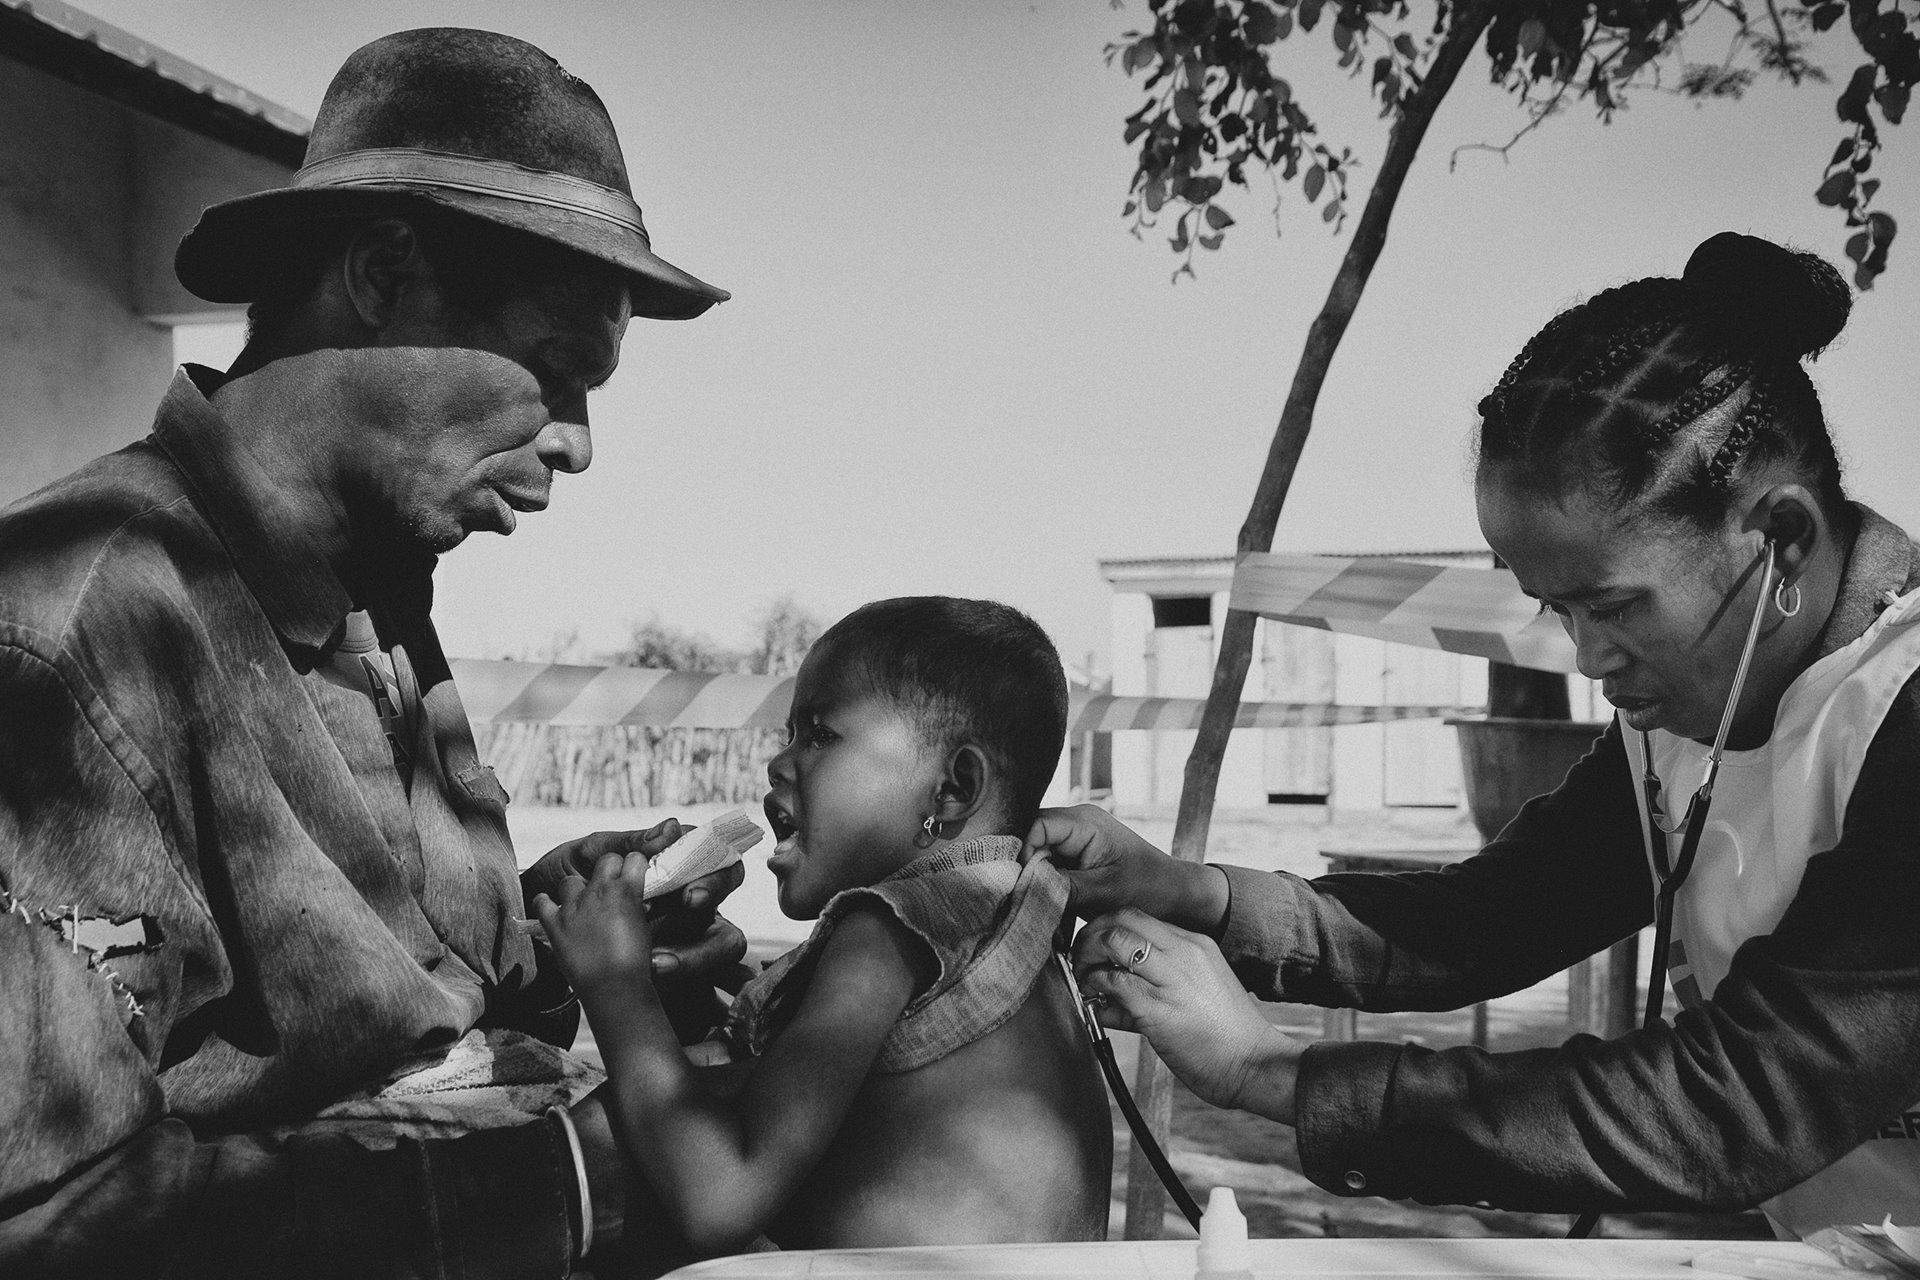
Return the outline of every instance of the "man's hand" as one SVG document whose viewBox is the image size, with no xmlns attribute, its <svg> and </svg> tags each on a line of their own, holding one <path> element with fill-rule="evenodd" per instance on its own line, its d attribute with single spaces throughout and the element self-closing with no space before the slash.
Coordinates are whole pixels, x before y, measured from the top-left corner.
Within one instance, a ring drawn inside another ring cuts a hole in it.
<svg viewBox="0 0 1920 1280">
<path fill-rule="evenodd" d="M 1077 936 L 1073 951 L 1074 970 L 1084 994 L 1099 1001 L 1103 1025 L 1144 1035 L 1173 1072 L 1198 1096 L 1215 1106 L 1248 1110 L 1288 1124 L 1295 1123 L 1295 1088 L 1300 1054 L 1306 1046 L 1274 1028 L 1228 967 L 1216 943 L 1206 936 L 1182 930 L 1130 908 L 1094 920 Z"/>
<path fill-rule="evenodd" d="M 610 853 L 623 854 L 637 852 L 651 857 L 665 850 L 689 829 L 675 819 L 668 819 L 645 831 L 602 831 L 580 837 L 557 846 L 520 874 L 528 919 L 533 917 L 533 902 L 541 893 L 557 900 L 563 883 L 570 875 L 586 879 L 592 875 L 601 858 Z"/>
<path fill-rule="evenodd" d="M 650 903 L 653 924 L 653 972 L 656 978 L 699 980 L 707 986 L 737 987 L 746 946 L 745 936 L 735 925 L 716 914 L 719 904 L 743 881 L 745 868 L 738 863 L 688 884 L 680 893 Z M 557 900 L 567 877 L 589 878 L 602 857 L 610 853 L 637 853 L 651 857 L 663 851 L 692 828 L 670 818 L 645 831 L 597 832 L 559 845 L 521 874 L 528 918 L 535 918 L 534 900 L 542 894 Z"/>
<path fill-rule="evenodd" d="M 1219 930 L 1228 907 L 1228 887 L 1224 873 L 1211 865 L 1179 861 L 1162 852 L 1104 810 L 1091 804 L 1040 811 L 1026 838 L 1022 861 L 1038 855 L 1047 855 L 1062 872 L 1069 885 L 1073 912 L 1085 920 L 1130 906 L 1184 928 L 1211 934 Z"/>
</svg>

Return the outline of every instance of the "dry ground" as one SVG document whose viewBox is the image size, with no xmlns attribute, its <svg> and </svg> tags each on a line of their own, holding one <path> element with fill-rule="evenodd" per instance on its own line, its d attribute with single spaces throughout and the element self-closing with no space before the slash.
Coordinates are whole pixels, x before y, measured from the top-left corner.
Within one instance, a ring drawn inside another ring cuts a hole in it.
<svg viewBox="0 0 1920 1280">
<path fill-rule="evenodd" d="M 1552 1236 L 1565 1232 L 1565 1216 L 1523 1214 L 1333 1196 L 1302 1176 L 1291 1128 L 1255 1116 L 1213 1109 L 1177 1087 L 1171 1156 L 1177 1170 L 1203 1201 L 1210 1185 L 1232 1185 L 1256 1236 Z M 1319 851 L 1329 847 L 1474 844 L 1471 823 L 1457 811 L 1404 810 L 1329 818 L 1323 807 L 1221 812 L 1214 823 L 1208 854 L 1214 860 L 1311 875 L 1325 869 Z M 693 824 L 710 820 L 722 806 L 628 811 L 515 806 L 509 815 L 524 866 L 557 842 L 594 830 L 642 828 L 671 815 Z M 1556 979 L 1491 1005 L 1489 1024 L 1491 1050 L 1515 1050 L 1555 1045 L 1565 1036 L 1565 985 Z M 757 958 L 767 959 L 805 938 L 810 924 L 788 920 L 778 912 L 771 879 L 758 850 L 748 856 L 748 878 L 727 904 L 727 914 L 747 932 Z M 1691 1238 L 1769 1238 L 1770 1232 L 1758 1213 L 1734 1216 L 1645 1214 L 1606 1218 L 1601 1235 Z M 1468 1042 L 1470 1019 L 1464 1013 L 1363 1015 L 1360 1034 L 1367 1039 L 1409 1040 L 1438 1047 Z M 1120 1235 L 1129 1134 L 1115 1109 L 1116 1177 L 1111 1235 Z M 1278 1004 L 1269 1008 L 1275 1023 L 1303 1037 L 1320 1035 L 1320 1011 Z M 1173 824 L 1163 816 L 1129 815 L 1136 827 L 1166 848 Z M 1134 1037 L 1118 1035 L 1116 1047 L 1131 1080 Z M 1183 1220 L 1169 1210 L 1165 1235 L 1191 1235 Z M 585 1031 L 578 1050 L 598 1057 Z"/>
</svg>

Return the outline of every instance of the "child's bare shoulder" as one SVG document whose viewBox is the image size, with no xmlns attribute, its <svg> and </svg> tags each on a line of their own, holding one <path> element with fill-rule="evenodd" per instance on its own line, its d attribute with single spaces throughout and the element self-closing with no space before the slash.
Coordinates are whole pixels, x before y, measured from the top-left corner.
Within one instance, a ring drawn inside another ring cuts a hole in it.
<svg viewBox="0 0 1920 1280">
<path fill-rule="evenodd" d="M 878 902 L 853 902 L 833 918 L 833 928 L 822 941 L 795 1014 L 795 1026 L 832 1009 L 891 1007 L 896 1014 L 939 978 L 939 962 L 921 938 Z"/>
<path fill-rule="evenodd" d="M 854 901 L 837 914 L 831 931 L 821 944 L 818 963 L 808 983 L 805 1004 L 825 998 L 846 999 L 869 999 L 878 988 L 892 993 L 904 978 L 908 997 L 927 989 L 939 977 L 939 962 L 926 943 L 879 902 Z"/>
</svg>

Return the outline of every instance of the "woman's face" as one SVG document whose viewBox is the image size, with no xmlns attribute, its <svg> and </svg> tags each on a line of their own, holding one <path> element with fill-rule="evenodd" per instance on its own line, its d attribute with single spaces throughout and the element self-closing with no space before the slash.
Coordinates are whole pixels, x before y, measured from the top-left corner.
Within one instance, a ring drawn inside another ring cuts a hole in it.
<svg viewBox="0 0 1920 1280">
<path fill-rule="evenodd" d="M 1601 682 L 1604 695 L 1633 730 L 1659 729 L 1704 742 L 1714 738 L 1762 585 L 1765 543 L 1758 531 L 1742 531 L 1737 517 L 1713 531 L 1640 513 L 1614 511 L 1585 495 L 1554 497 L 1541 494 L 1496 465 L 1482 468 L 1476 487 L 1479 522 L 1489 544 L 1513 570 L 1526 592 L 1559 616 L 1575 644 L 1579 672 Z M 1730 742 L 1736 746 L 1755 746 L 1769 735 L 1773 711 L 1791 671 L 1767 647 L 1765 624 Z"/>
</svg>

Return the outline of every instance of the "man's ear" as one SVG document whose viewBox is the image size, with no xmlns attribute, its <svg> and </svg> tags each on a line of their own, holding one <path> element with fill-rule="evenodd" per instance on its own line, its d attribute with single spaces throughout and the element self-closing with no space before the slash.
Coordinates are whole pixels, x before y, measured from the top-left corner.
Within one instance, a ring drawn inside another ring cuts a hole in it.
<svg viewBox="0 0 1920 1280">
<path fill-rule="evenodd" d="M 1745 527 L 1761 532 L 1774 546 L 1776 571 L 1783 582 L 1794 583 L 1807 567 L 1824 539 L 1832 535 L 1818 501 L 1804 485 L 1794 481 L 1771 485 L 1758 497 L 1749 512 Z"/>
<path fill-rule="evenodd" d="M 993 768 L 981 748 L 971 743 L 965 743 L 951 751 L 934 797 L 934 815 L 942 827 L 960 827 L 981 810 L 988 801 L 994 779 Z"/>
<path fill-rule="evenodd" d="M 420 247 L 418 233 L 411 223 L 401 219 L 383 219 L 363 225 L 349 240 L 342 264 L 344 293 L 361 324 L 376 333 L 385 329 L 428 269 Z"/>
</svg>

